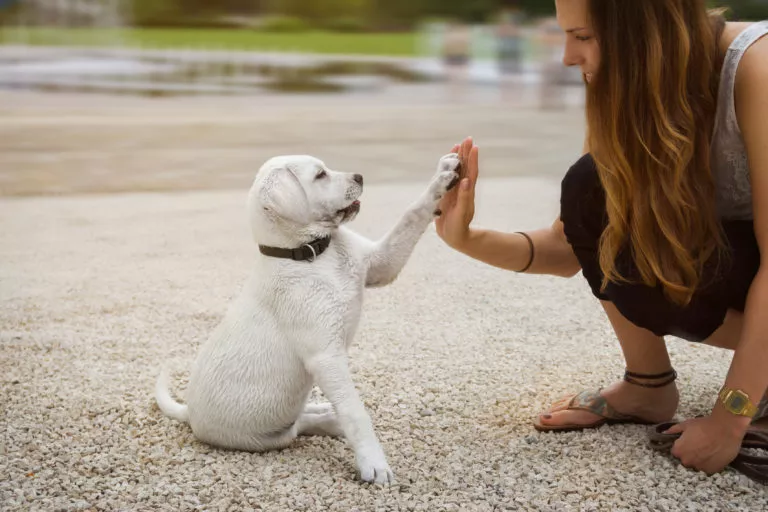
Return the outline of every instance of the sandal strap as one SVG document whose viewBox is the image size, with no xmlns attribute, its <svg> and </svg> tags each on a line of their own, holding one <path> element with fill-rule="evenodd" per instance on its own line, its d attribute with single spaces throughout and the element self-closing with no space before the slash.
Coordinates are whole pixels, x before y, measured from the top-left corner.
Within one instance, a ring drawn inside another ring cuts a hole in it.
<svg viewBox="0 0 768 512">
<path fill-rule="evenodd" d="M 584 391 L 574 396 L 569 403 L 566 409 L 573 410 L 581 410 L 586 411 L 607 419 L 623 421 L 637 419 L 633 416 L 621 413 L 615 410 L 600 393 L 600 390 L 596 391 Z"/>
</svg>

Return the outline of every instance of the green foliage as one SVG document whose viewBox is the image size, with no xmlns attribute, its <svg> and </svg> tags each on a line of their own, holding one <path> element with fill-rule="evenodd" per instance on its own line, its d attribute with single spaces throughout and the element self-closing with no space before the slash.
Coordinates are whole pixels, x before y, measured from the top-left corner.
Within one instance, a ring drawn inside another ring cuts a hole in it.
<svg viewBox="0 0 768 512">
<path fill-rule="evenodd" d="M 346 16 L 348 17 L 331 18 L 322 23 L 321 27 L 328 30 L 336 32 L 344 32 L 348 33 L 355 32 L 365 32 L 369 27 L 367 23 L 362 18 Z"/>
<path fill-rule="evenodd" d="M 155 24 L 159 22 L 180 18 L 183 11 L 179 0 L 131 0 L 132 12 L 132 22 L 139 26 Z"/>
<path fill-rule="evenodd" d="M 555 14 L 555 4 L 554 0 L 521 0 L 516 2 L 522 10 L 524 10 L 526 14 L 531 17 L 546 16 L 550 16 Z"/>
<path fill-rule="evenodd" d="M 426 7 L 422 14 L 428 14 L 453 18 L 467 22 L 481 22 L 488 21 L 495 13 L 498 9 L 500 2 L 497 0 L 422 0 L 422 4 Z"/>
<path fill-rule="evenodd" d="M 768 0 L 725 0 L 727 1 L 710 2 L 713 6 L 720 7 L 727 7 L 726 17 L 731 20 L 759 21 L 760 20 L 768 19 Z"/>
<path fill-rule="evenodd" d="M 555 11 L 555 0 L 220 0 L 213 2 L 206 0 L 128 0 L 132 10 L 129 20 L 136 26 L 157 27 L 231 28 L 239 25 L 230 20 L 231 15 L 266 16 L 266 30 L 277 32 L 301 32 L 311 27 L 342 32 L 356 32 L 370 30 L 408 30 L 416 28 L 425 19 L 457 20 L 472 23 L 493 22 L 502 8 L 519 7 L 528 18 L 553 15 Z M 755 20 L 768 19 L 768 0 L 709 0 L 709 5 L 729 8 L 727 17 L 734 20 Z M 10 25 L 14 23 L 11 6 L 0 10 L 0 21 Z M 616 0 L 621 1 L 643 1 L 639 0 Z"/>
<path fill-rule="evenodd" d="M 304 20 L 295 16 L 281 15 L 272 15 L 262 19 L 259 26 L 260 30 L 267 32 L 286 33 L 295 33 L 308 31 L 310 28 L 309 24 Z"/>
<path fill-rule="evenodd" d="M 20 3 L 18 1 L 11 3 L 7 4 L 3 4 L 2 8 L 0 8 L 0 26 L 5 25 L 13 25 L 17 23 L 17 14 L 19 10 Z"/>
<path fill-rule="evenodd" d="M 339 54 L 411 56 L 415 54 L 418 48 L 416 41 L 417 35 L 413 33 L 339 33 L 312 31 L 297 33 L 275 33 L 252 30 L 155 29 L 141 28 L 117 29 L 76 29 L 34 28 L 27 31 L 28 43 L 38 45 L 102 46 L 106 44 L 116 44 L 149 48 L 211 48 L 265 51 L 283 51 Z M 0 27 L 0 44 L 14 41 L 17 31 Z"/>
<path fill-rule="evenodd" d="M 366 17 L 370 12 L 371 0 L 267 0 L 266 5 L 267 12 L 285 15 L 311 20 L 316 23 L 331 19 Z"/>
</svg>

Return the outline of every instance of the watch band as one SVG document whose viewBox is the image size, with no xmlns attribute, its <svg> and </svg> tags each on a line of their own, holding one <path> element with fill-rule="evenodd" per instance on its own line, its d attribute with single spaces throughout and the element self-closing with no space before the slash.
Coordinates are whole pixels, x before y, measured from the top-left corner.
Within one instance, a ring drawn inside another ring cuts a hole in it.
<svg viewBox="0 0 768 512">
<path fill-rule="evenodd" d="M 723 386 L 718 395 L 720 402 L 724 405 L 725 409 L 733 414 L 752 418 L 757 414 L 758 410 L 756 405 L 752 403 L 748 395 L 742 391 L 737 389 L 731 389 Z"/>
</svg>

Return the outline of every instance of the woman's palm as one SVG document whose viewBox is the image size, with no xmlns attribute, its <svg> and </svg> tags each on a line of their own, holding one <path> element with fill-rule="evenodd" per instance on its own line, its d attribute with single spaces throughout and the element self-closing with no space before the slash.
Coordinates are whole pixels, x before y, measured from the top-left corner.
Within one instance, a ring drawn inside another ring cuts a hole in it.
<svg viewBox="0 0 768 512">
<path fill-rule="evenodd" d="M 477 177 L 477 149 L 473 147 L 472 141 L 468 138 L 459 146 L 454 146 L 452 152 L 459 154 L 461 165 L 460 173 L 461 179 L 459 185 L 450 190 L 441 200 L 438 207 L 441 213 L 435 221 L 436 230 L 439 236 L 450 245 L 455 246 L 462 242 L 468 233 L 469 225 L 473 219 L 474 211 L 474 184 Z M 469 181 L 469 188 L 465 190 L 461 189 L 466 177 Z"/>
</svg>

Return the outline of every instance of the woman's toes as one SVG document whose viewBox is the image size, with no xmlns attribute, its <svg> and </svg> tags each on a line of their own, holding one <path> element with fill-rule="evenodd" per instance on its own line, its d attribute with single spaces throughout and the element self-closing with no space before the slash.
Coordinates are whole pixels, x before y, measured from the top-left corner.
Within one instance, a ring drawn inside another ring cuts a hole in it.
<svg viewBox="0 0 768 512">
<path fill-rule="evenodd" d="M 600 417 L 587 411 L 573 410 L 564 410 L 560 411 L 553 411 L 540 415 L 539 419 L 541 424 L 549 426 L 574 425 L 589 425 L 597 421 Z"/>
</svg>

